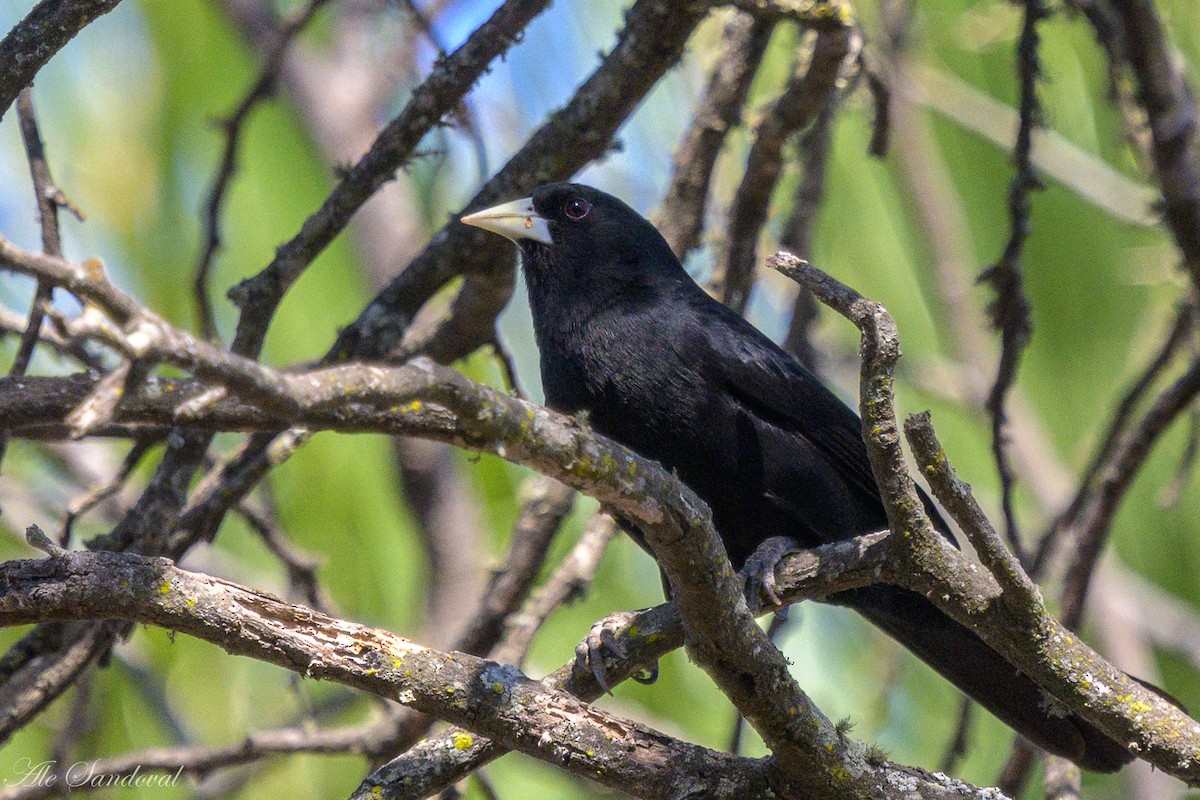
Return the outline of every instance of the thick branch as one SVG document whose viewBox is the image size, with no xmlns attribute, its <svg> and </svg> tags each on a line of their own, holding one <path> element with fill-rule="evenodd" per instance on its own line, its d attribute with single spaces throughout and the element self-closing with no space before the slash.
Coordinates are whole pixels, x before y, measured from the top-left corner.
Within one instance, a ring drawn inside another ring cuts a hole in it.
<svg viewBox="0 0 1200 800">
<path fill-rule="evenodd" d="M 1039 685 L 1085 719 L 1150 762 L 1191 785 L 1200 785 L 1200 761 L 1193 758 L 1200 744 L 1200 727 L 1177 707 L 1111 665 L 1046 612 L 1036 596 L 1026 596 L 1026 603 L 1008 602 L 993 576 L 968 567 L 957 550 L 935 533 L 904 464 L 893 406 L 892 372 L 900 351 L 894 323 L 884 308 L 787 253 L 778 253 L 770 260 L 773 267 L 801 281 L 825 302 L 861 328 L 863 365 L 860 397 L 865 439 L 893 531 L 900 533 L 906 547 L 900 560 L 906 561 L 899 584 L 927 595 L 943 612 L 971 629 Z M 1019 586 L 1022 577 L 1015 573 L 1003 581 L 1009 586 Z M 968 535 L 982 542 L 990 535 L 975 530 Z M 959 520 L 970 525 L 969 514 Z"/>
<path fill-rule="evenodd" d="M 580 776 L 651 798 L 666 798 L 698 771 L 711 776 L 714 798 L 768 797 L 767 762 L 733 757 L 684 743 L 581 703 L 568 694 L 527 679 L 516 670 L 459 653 L 446 654 L 409 642 L 385 631 L 338 620 L 211 577 L 179 570 L 164 560 L 112 553 L 68 553 L 44 560 L 8 562 L 0 568 L 0 623 L 11 625 L 52 619 L 115 618 L 154 624 L 205 639 L 236 655 L 249 655 L 316 679 L 328 679 L 384 697 L 400 699 L 404 704 L 459 724 Z"/>
<path fill-rule="evenodd" d="M 421 742 L 376 772 L 360 786 L 352 800 L 373 800 L 376 787 L 384 800 L 416 800 L 436 794 L 508 751 L 491 740 L 477 739 L 464 749 L 455 746 L 459 732 L 451 730 Z M 780 565 L 777 573 L 781 599 L 787 604 L 873 583 L 892 560 L 892 541 L 883 533 L 791 554 Z M 615 631 L 615 640 L 623 653 L 606 662 L 606 680 L 611 686 L 620 683 L 683 644 L 683 629 L 676 604 L 669 602 L 635 615 Z M 581 669 L 574 658 L 542 680 L 591 703 L 605 694 L 590 669 Z M 888 768 L 907 774 L 909 769 L 891 764 Z"/>
</svg>

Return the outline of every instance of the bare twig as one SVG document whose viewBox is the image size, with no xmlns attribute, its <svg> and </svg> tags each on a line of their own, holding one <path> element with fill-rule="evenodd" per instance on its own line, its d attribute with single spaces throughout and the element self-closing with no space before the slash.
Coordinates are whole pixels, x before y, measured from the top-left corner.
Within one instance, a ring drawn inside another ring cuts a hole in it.
<svg viewBox="0 0 1200 800">
<path fill-rule="evenodd" d="M 81 215 L 53 181 L 34 109 L 31 89 L 25 88 L 18 94 L 17 101 L 19 126 L 27 157 L 40 220 L 43 250 L 47 255 L 58 256 L 63 254 L 57 213 L 59 208 L 66 208 L 82 220 Z M 10 375 L 19 376 L 26 373 L 36 345 L 39 341 L 46 308 L 51 299 L 53 287 L 49 282 L 39 280 L 31 304 L 27 322 L 10 370 Z M 0 463 L 3 460 L 8 440 L 6 436 L 0 433 Z"/>
<path fill-rule="evenodd" d="M 115 476 L 109 481 L 94 488 L 71 502 L 58 537 L 58 543 L 64 547 L 69 545 L 74 525 L 79 517 L 87 513 L 102 502 L 118 493 L 126 483 L 130 475 L 146 454 L 159 441 L 154 436 L 134 441 Z"/>
<path fill-rule="evenodd" d="M 319 558 L 301 551 L 289 540 L 271 511 L 246 501 L 237 504 L 236 510 L 260 538 L 271 553 L 287 570 L 289 588 L 308 605 L 319 611 L 327 611 L 330 606 L 317 578 L 316 572 L 320 562 Z"/>
<path fill-rule="evenodd" d="M 910 416 L 905 422 L 905 431 L 916 459 L 938 500 L 943 504 L 971 542 L 983 564 L 1000 585 L 1004 593 L 1003 601 L 1019 609 L 1042 606 L 1040 591 L 1018 561 L 1006 548 L 1003 541 L 973 497 L 968 486 L 958 478 L 933 430 L 929 412 Z"/>
<path fill-rule="evenodd" d="M 434 646 L 444 646 L 455 640 L 461 630 L 473 624 L 478 603 L 485 594 L 486 578 L 486 560 L 478 545 L 485 529 L 476 510 L 477 502 L 468 483 L 461 480 L 462 474 L 451 449 L 440 443 L 414 438 L 396 438 L 391 442 L 401 488 L 416 521 L 417 537 L 428 565 L 424 607 L 426 623 L 421 639 Z"/>
<path fill-rule="evenodd" d="M 1018 73 L 1020 86 L 1019 123 L 1013 158 L 1016 170 L 1008 190 L 1008 208 L 1011 230 L 1005 249 L 998 262 L 981 274 L 980 281 L 991 285 L 997 294 L 989 309 L 994 328 L 1001 334 L 1001 353 L 996 376 L 986 404 L 992 418 L 992 448 L 1000 480 L 1006 539 L 1022 563 L 1028 561 L 1020 535 L 1014 504 L 1015 479 L 1006 448 L 1006 397 L 1015 382 L 1022 353 L 1028 343 L 1032 329 L 1032 311 L 1023 287 L 1022 252 L 1031 227 L 1030 212 L 1030 192 L 1042 187 L 1031 160 L 1034 129 L 1041 125 L 1041 109 L 1037 96 L 1037 84 L 1040 74 L 1038 23 L 1048 15 L 1042 0 L 1024 0 L 1024 17 L 1017 49 Z"/>
<path fill-rule="evenodd" d="M 455 649 L 483 656 L 492 650 L 507 627 L 511 630 L 513 613 L 528 594 L 548 552 L 550 543 L 574 505 L 575 492 L 557 481 L 539 477 L 526 487 L 521 512 L 513 531 L 511 544 L 503 565 L 493 574 L 478 610 L 473 614 L 468 628 L 462 633 Z M 503 663 L 520 663 L 519 658 L 497 655 L 496 659 Z"/>
<path fill-rule="evenodd" d="M 1081 621 L 1092 574 L 1117 510 L 1133 480 L 1160 437 L 1179 414 L 1185 412 L 1200 392 L 1200 356 L 1193 359 L 1187 371 L 1160 395 L 1144 415 L 1112 449 L 1110 455 L 1097 473 L 1097 484 L 1089 502 L 1085 504 L 1067 526 L 1064 537 L 1069 543 L 1068 566 L 1065 574 L 1061 613 L 1064 624 L 1071 628 L 1077 627 Z"/>
<path fill-rule="evenodd" d="M 973 718 L 977 707 L 972 699 L 964 695 L 960 701 L 958 720 L 953 734 L 940 763 L 939 771 L 948 774 L 953 774 L 969 750 L 970 744 Z"/>
<path fill-rule="evenodd" d="M 740 123 L 742 112 L 749 90 L 775 26 L 775 21 L 769 18 L 755 19 L 745 14 L 738 14 L 726 24 L 719 56 L 692 122 L 675 155 L 672 178 L 656 221 L 659 229 L 677 256 L 682 260 L 700 243 L 710 182 L 717 159 L 728 133 Z"/>
<path fill-rule="evenodd" d="M 50 347 L 61 357 L 72 359 L 85 367 L 99 371 L 104 367 L 102 360 L 88 350 L 79 342 L 71 339 L 52 327 L 47 326 L 44 321 L 38 334 L 39 342 Z M 28 327 L 28 317 L 0 307 L 0 336 L 23 336 Z"/>
<path fill-rule="evenodd" d="M 813 232 L 819 210 L 824 199 L 826 171 L 833 120 L 838 106 L 839 96 L 835 95 L 824 106 L 810 128 L 803 136 L 800 144 L 803 174 L 793 197 L 792 208 L 779 239 L 781 248 L 805 258 L 810 251 Z M 799 286 L 783 347 L 814 373 L 819 371 L 819 354 L 811 339 L 814 327 L 818 321 L 819 305 L 809 290 Z"/>
<path fill-rule="evenodd" d="M 244 128 L 253 109 L 274 93 L 287 50 L 295 38 L 329 0 L 309 0 L 305 5 L 295 11 L 279 25 L 275 42 L 265 60 L 257 79 L 230 115 L 219 123 L 225 137 L 221 158 L 205 203 L 204 238 L 194 277 L 194 296 L 201 335 L 211 340 L 216 336 L 215 320 L 208 294 L 208 280 L 215 256 L 221 245 L 220 216 L 227 193 L 238 167 L 237 159 Z"/>
<path fill-rule="evenodd" d="M 464 99 L 453 112 L 459 128 L 464 131 L 474 150 L 479 182 L 485 181 L 490 171 L 488 163 L 486 146 L 468 100 Z M 420 31 L 434 46 L 442 57 L 448 50 L 435 28 L 431 17 L 418 7 L 415 0 L 402 0 L 402 4 Z"/>
<path fill-rule="evenodd" d="M 1031 772 L 1042 754 L 1041 750 L 1024 738 L 1016 737 L 1009 754 L 997 778 L 997 787 L 1006 794 L 1015 797 L 1021 796 L 1028 781 Z"/>
<path fill-rule="evenodd" d="M 546 582 L 520 611 L 507 619 L 503 641 L 493 653 L 494 658 L 503 663 L 522 664 L 536 633 L 553 611 L 580 594 L 592 578 L 603 554 L 618 530 L 611 517 L 597 513 L 592 519 L 578 542 Z"/>
<path fill-rule="evenodd" d="M 505 386 L 512 395 L 522 399 L 529 399 L 527 395 L 521 386 L 513 356 L 497 332 L 491 344 L 493 353 L 500 367 Z"/>
<path fill-rule="evenodd" d="M 759 233 L 767 220 L 770 201 L 783 169 L 784 147 L 790 136 L 811 124 L 834 96 L 842 64 L 854 48 L 855 29 L 847 25 L 816 33 L 810 62 L 804 73 L 792 77 L 775 103 L 755 129 L 755 138 L 748 155 L 744 176 L 735 195 L 726 226 L 726 244 L 715 269 L 709 288 L 738 313 L 744 311 L 753 282 Z"/>
<path fill-rule="evenodd" d="M 1186 302 L 1180 305 L 1171 328 L 1155 355 L 1122 397 L 1100 443 L 1093 454 L 1079 482 L 1079 487 L 1069 506 L 1056 518 L 1039 543 L 1039 547 L 1034 563 L 1035 574 L 1043 569 L 1060 544 L 1068 529 L 1077 522 L 1086 505 L 1096 497 L 1096 480 L 1111 461 L 1115 447 L 1128 435 L 1135 411 L 1145 398 L 1150 388 L 1162 375 L 1184 346 L 1193 337 L 1197 312 L 1194 303 Z"/>
</svg>

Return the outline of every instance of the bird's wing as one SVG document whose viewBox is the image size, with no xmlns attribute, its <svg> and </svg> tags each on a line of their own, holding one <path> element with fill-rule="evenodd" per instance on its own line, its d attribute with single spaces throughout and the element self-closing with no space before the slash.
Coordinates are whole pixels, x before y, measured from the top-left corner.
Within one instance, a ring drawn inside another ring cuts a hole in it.
<svg viewBox="0 0 1200 800">
<path fill-rule="evenodd" d="M 710 323 L 697 328 L 704 331 L 705 341 L 699 349 L 705 354 L 705 368 L 709 376 L 721 381 L 731 396 L 755 415 L 802 437 L 823 455 L 846 483 L 868 500 L 878 503 L 882 514 L 882 501 L 862 437 L 862 425 L 858 415 L 840 400 L 799 362 L 738 315 L 714 301 L 719 313 L 709 316 Z M 916 489 L 935 528 L 957 548 L 957 543 L 949 527 L 923 489 L 918 485 Z"/>
<path fill-rule="evenodd" d="M 710 378 L 719 382 L 738 402 L 758 417 L 804 438 L 829 461 L 843 479 L 866 497 L 878 500 L 879 494 L 864 445 L 859 417 L 798 362 L 742 318 L 722 306 L 716 315 L 707 314 L 707 324 L 696 327 L 703 340 L 693 352 L 703 353 L 703 370 Z"/>
</svg>

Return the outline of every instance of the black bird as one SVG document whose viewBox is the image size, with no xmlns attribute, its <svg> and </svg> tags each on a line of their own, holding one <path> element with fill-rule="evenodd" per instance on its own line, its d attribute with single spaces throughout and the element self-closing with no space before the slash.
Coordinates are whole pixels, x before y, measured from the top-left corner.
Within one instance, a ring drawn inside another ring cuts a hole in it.
<svg viewBox="0 0 1200 800">
<path fill-rule="evenodd" d="M 788 550 L 841 540 L 888 528 L 887 519 L 861 436 L 860 418 L 806 369 L 745 320 L 705 293 L 688 275 L 657 229 L 623 202 L 588 186 L 560 182 L 539 187 L 532 196 L 464 217 L 463 221 L 503 235 L 519 245 L 531 304 L 547 405 L 566 414 L 586 413 L 593 429 L 674 470 L 709 506 L 733 565 L 770 579 L 776 562 Z M 1120 744 L 1080 718 L 1061 710 L 1038 686 L 977 637 L 918 594 L 892 586 L 882 585 L 831 595 L 826 601 L 853 608 L 902 644 L 988 710 L 1037 745 L 1093 771 L 1114 772 L 1134 757 Z M 948 529 L 927 501 L 938 527 L 949 537 Z"/>
</svg>

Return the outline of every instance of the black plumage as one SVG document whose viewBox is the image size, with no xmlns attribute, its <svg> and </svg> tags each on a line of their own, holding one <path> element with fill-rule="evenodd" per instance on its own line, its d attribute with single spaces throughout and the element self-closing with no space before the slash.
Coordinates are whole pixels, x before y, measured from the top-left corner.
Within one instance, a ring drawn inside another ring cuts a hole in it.
<svg viewBox="0 0 1200 800">
<path fill-rule="evenodd" d="M 712 509 L 714 522 L 735 567 L 741 568 L 764 541 L 786 535 L 802 546 L 813 546 L 887 528 L 887 520 L 861 437 L 860 418 L 799 363 L 741 317 L 710 297 L 690 278 L 657 230 L 621 200 L 576 183 L 541 186 L 530 198 L 487 210 L 464 220 L 508 236 L 519 244 L 530 297 L 547 405 L 564 413 L 586 412 L 593 428 L 675 471 Z M 1013 728 L 1047 750 L 1095 771 L 1114 771 L 1133 758 L 1125 748 L 1082 719 L 1056 710 L 1034 683 L 972 633 L 916 593 L 883 585 L 830 596 L 827 600 L 857 610 Z"/>
</svg>

